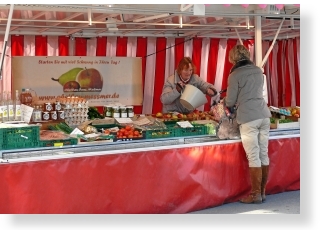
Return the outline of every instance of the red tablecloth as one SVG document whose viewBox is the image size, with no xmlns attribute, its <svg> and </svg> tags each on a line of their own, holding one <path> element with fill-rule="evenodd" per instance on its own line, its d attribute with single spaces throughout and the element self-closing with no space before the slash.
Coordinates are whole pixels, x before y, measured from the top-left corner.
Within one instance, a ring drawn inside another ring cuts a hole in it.
<svg viewBox="0 0 320 230">
<path fill-rule="evenodd" d="M 156 150 L 119 154 L 110 154 L 93 156 L 18 163 L 0 164 L 0 170 L 0 213 L 120 213 L 185 213 L 230 202 L 234 202 L 244 195 L 250 192 L 249 174 L 246 157 L 241 142 L 227 144 L 216 144 L 205 146 L 178 148 L 163 150 Z M 269 146 L 270 166 L 270 174 L 266 189 L 267 194 L 271 194 L 300 189 L 300 137 L 271 139 Z"/>
</svg>

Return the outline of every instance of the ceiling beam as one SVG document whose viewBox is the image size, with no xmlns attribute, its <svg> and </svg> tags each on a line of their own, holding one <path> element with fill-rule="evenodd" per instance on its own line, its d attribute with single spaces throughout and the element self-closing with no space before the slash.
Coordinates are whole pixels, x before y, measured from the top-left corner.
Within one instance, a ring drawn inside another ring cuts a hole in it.
<svg viewBox="0 0 320 230">
<path fill-rule="evenodd" d="M 64 21 L 69 21 L 69 20 L 77 17 L 81 15 L 83 15 L 83 13 L 77 13 L 73 14 L 61 20 Z M 59 25 L 64 22 L 57 22 L 59 23 L 54 23 L 50 25 L 50 27 L 54 27 Z M 38 31 L 41 33 L 50 29 L 51 28 L 45 28 L 41 30 Z"/>
<path fill-rule="evenodd" d="M 42 17 L 44 15 L 45 15 L 46 12 L 41 12 L 31 17 L 31 19 L 36 19 Z M 11 26 L 10 31 L 12 31 L 19 28 L 18 26 L 14 27 L 12 27 Z M 22 25 L 26 24 L 31 23 L 27 21 L 23 21 L 25 22 L 23 22 L 18 23 Z"/>
</svg>

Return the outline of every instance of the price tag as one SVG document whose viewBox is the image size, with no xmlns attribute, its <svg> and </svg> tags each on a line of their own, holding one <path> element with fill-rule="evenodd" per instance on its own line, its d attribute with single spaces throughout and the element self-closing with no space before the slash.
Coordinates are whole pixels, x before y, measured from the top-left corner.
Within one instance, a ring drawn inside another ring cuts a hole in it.
<svg viewBox="0 0 320 230">
<path fill-rule="evenodd" d="M 116 120 L 119 124 L 124 124 L 131 123 L 134 122 L 130 119 L 132 118 L 115 118 Z"/>
<path fill-rule="evenodd" d="M 34 109 L 32 107 L 22 104 L 21 103 L 21 108 L 20 106 L 21 110 L 22 120 L 25 122 L 29 123 L 31 119 L 32 115 Z"/>
<path fill-rule="evenodd" d="M 178 125 L 183 128 L 192 127 L 194 126 L 188 121 L 180 121 L 182 122 L 177 122 Z"/>
<path fill-rule="evenodd" d="M 141 126 L 142 125 L 146 125 L 150 123 L 150 120 L 148 118 L 144 117 L 142 118 L 141 118 L 138 120 L 134 121 L 134 124 L 137 125 Z"/>
<path fill-rule="evenodd" d="M 70 134 L 70 135 L 74 135 L 81 134 L 81 135 L 85 133 L 80 130 L 81 129 L 75 128 Z"/>
</svg>

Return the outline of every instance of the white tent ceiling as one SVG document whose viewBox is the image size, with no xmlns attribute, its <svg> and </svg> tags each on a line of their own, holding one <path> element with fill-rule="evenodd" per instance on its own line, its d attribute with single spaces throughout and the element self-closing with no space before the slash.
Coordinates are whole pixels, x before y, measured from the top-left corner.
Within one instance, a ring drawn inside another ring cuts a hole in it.
<svg viewBox="0 0 320 230">
<path fill-rule="evenodd" d="M 123 4 L 101 5 L 78 4 L 68 5 L 60 5 L 49 4 L 45 5 L 23 4 L 16 4 L 14 7 L 9 32 L 10 35 L 33 35 L 87 37 L 87 38 L 101 36 L 131 36 L 166 37 L 191 37 L 195 36 L 202 37 L 231 38 L 253 39 L 255 36 L 255 20 L 256 16 L 261 16 L 261 28 L 263 40 L 273 40 L 282 21 L 284 21 L 279 32 L 278 39 L 292 38 L 300 36 L 300 6 L 291 5 L 284 5 L 283 9 L 279 10 L 273 5 L 268 5 L 263 10 L 257 5 L 251 4 L 246 8 L 238 4 L 233 4 L 227 7 L 222 4 L 197 5 L 191 4 Z M 10 4 L 0 4 L 0 34 L 5 34 L 8 19 Z"/>
</svg>

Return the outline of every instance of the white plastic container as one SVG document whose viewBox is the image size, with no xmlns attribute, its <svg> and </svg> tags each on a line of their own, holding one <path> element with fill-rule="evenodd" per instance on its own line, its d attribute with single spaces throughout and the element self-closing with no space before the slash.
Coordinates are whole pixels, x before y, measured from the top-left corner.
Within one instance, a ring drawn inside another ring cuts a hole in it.
<svg viewBox="0 0 320 230">
<path fill-rule="evenodd" d="M 182 94 L 180 98 L 180 101 L 183 106 L 189 110 L 193 110 L 207 103 L 207 99 L 204 93 L 194 86 L 189 84 L 187 84 L 184 89 Z"/>
</svg>

